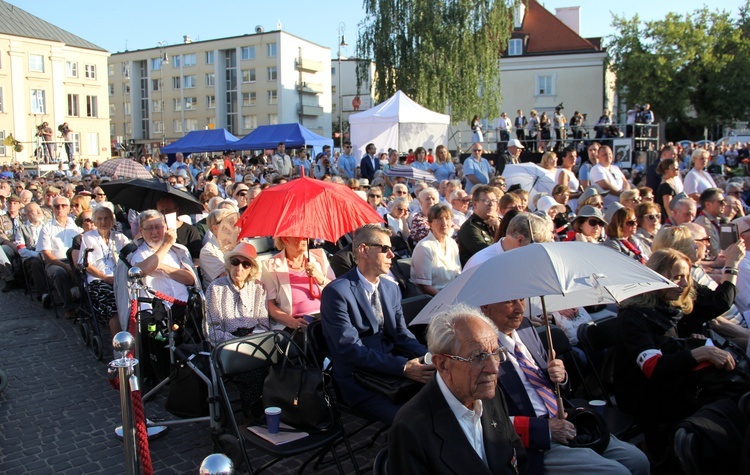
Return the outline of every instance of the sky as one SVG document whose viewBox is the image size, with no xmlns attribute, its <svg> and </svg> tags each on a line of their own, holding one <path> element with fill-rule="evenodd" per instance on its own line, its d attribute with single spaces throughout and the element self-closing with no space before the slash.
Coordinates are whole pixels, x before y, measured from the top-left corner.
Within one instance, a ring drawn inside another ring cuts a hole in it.
<svg viewBox="0 0 750 475">
<path fill-rule="evenodd" d="M 342 56 L 354 56 L 358 25 L 364 17 L 363 0 L 279 0 L 272 2 L 253 0 L 119 0 L 75 0 L 69 3 L 57 0 L 11 0 L 7 2 L 112 52 L 156 47 L 158 42 L 166 41 L 169 45 L 182 43 L 184 35 L 189 35 L 193 41 L 204 40 L 254 33 L 256 25 L 261 25 L 266 31 L 275 30 L 280 21 L 282 30 L 321 45 L 330 47 L 334 58 L 337 52 L 339 24 L 343 23 L 348 47 L 342 49 Z M 735 13 L 746 0 L 678 0 L 629 0 L 625 2 L 608 2 L 600 0 L 541 0 L 546 8 L 554 13 L 555 8 L 581 6 L 581 35 L 585 37 L 603 37 L 613 34 L 612 13 L 630 18 L 637 13 L 642 20 L 656 20 L 664 17 L 668 12 L 684 13 L 693 12 L 709 2 L 711 10 L 722 9 Z"/>
</svg>

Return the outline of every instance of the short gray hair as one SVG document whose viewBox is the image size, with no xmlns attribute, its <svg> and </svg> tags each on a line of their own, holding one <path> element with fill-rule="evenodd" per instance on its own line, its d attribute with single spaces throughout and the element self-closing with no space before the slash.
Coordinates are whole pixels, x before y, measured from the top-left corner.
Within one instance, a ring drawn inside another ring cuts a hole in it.
<svg viewBox="0 0 750 475">
<path fill-rule="evenodd" d="M 522 236 L 528 242 L 548 242 L 552 239 L 549 227 L 549 223 L 546 219 L 532 213 L 522 212 L 513 217 L 509 223 L 505 234 L 512 237 Z"/>
<path fill-rule="evenodd" d="M 138 222 L 139 228 L 142 228 L 144 223 L 149 220 L 157 218 L 161 219 L 162 222 L 166 222 L 163 214 L 156 210 L 150 209 L 152 210 L 146 210 L 140 213 L 138 217 Z"/>
<path fill-rule="evenodd" d="M 493 321 L 483 314 L 479 308 L 470 306 L 464 303 L 458 303 L 432 317 L 427 332 L 427 343 L 428 349 L 431 354 L 451 354 L 457 352 L 460 346 L 460 342 L 456 334 L 456 328 L 459 323 L 475 318 L 483 321 L 489 325 L 496 334 L 500 333 Z"/>
</svg>

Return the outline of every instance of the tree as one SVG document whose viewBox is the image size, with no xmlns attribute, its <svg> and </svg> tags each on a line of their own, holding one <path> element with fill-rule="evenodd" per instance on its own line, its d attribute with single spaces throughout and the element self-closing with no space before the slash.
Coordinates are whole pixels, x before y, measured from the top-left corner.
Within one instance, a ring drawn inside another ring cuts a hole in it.
<svg viewBox="0 0 750 475">
<path fill-rule="evenodd" d="M 474 114 L 487 117 L 498 117 L 501 103 L 499 58 L 501 52 L 506 49 L 512 26 L 512 8 L 519 0 L 364 0 L 366 16 L 359 26 L 357 53 L 359 57 L 373 60 L 377 66 L 375 82 L 376 100 L 381 101 L 391 96 L 399 89 L 424 106 L 437 111 L 449 111 L 454 118 L 469 120 Z"/>
<path fill-rule="evenodd" d="M 657 113 L 669 123 L 675 124 L 684 133 L 691 129 L 731 124 L 738 120 L 747 120 L 750 106 L 750 88 L 746 88 L 746 79 L 750 73 L 750 23 L 748 17 L 749 1 L 734 19 L 725 11 L 710 12 L 707 7 L 685 15 L 670 13 L 662 20 L 642 23 L 637 15 L 631 19 L 615 16 L 612 24 L 617 30 L 608 47 L 613 60 L 612 67 L 617 76 L 617 87 L 621 98 L 629 105 L 648 102 Z"/>
</svg>

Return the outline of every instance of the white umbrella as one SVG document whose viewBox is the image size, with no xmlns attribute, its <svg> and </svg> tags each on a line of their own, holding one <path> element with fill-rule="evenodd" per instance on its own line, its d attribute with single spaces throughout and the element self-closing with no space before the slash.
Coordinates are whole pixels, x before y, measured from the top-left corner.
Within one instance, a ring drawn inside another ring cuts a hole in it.
<svg viewBox="0 0 750 475">
<path fill-rule="evenodd" d="M 522 163 L 518 164 L 510 164 L 506 166 L 502 174 L 506 181 L 507 186 L 518 185 L 530 194 L 530 203 L 532 202 L 531 198 L 538 194 L 545 193 L 551 195 L 556 183 L 547 173 L 545 169 L 533 163 Z"/>
<path fill-rule="evenodd" d="M 428 171 L 426 171 L 409 166 L 394 166 L 384 172 L 385 175 L 391 177 L 402 177 L 410 179 L 420 180 L 430 182 L 436 182 L 434 174 Z"/>
<path fill-rule="evenodd" d="M 465 303 L 478 306 L 522 298 L 532 298 L 532 312 L 542 313 L 540 297 L 544 297 L 547 312 L 597 304 L 618 303 L 632 296 L 651 291 L 676 286 L 671 281 L 634 260 L 608 247 L 592 243 L 576 242 L 551 242 L 533 244 L 498 255 L 460 275 L 436 295 L 422 310 L 409 325 L 428 324 L 433 315 L 456 303 Z"/>
</svg>

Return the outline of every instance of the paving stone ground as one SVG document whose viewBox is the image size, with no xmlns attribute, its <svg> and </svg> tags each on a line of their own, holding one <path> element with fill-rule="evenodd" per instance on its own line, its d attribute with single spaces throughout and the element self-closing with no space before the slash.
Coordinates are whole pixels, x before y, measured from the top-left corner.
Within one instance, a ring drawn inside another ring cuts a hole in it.
<svg viewBox="0 0 750 475">
<path fill-rule="evenodd" d="M 102 361 L 97 361 L 90 349 L 84 345 L 74 321 L 55 318 L 54 311 L 42 309 L 41 304 L 18 290 L 0 294 L 0 366 L 9 376 L 9 385 L 0 395 L 0 472 L 18 474 L 124 474 L 122 442 L 114 436 L 114 428 L 121 423 L 119 393 L 111 388 L 106 379 L 106 363 L 111 360 L 111 349 Z M 197 474 L 201 461 L 215 449 L 207 422 L 173 426 L 165 436 L 150 443 L 151 456 L 155 474 Z M 357 453 L 358 464 L 362 467 L 370 466 L 376 454 L 385 445 L 382 435 L 373 447 Z M 150 418 L 172 417 L 162 409 L 166 391 L 155 400 L 146 403 L 146 413 Z M 295 473 L 304 456 L 282 462 L 266 472 L 274 474 Z M 363 444 L 375 429 L 368 429 L 353 439 L 355 444 Z M 333 468 L 318 470 L 308 467 L 304 473 L 337 473 Z M 264 460 L 261 454 L 250 451 L 254 465 Z M 345 416 L 345 425 L 351 429 L 358 422 Z M 345 472 L 353 473 L 352 463 L 344 461 Z M 105 341 L 112 338 L 105 333 Z"/>
</svg>

